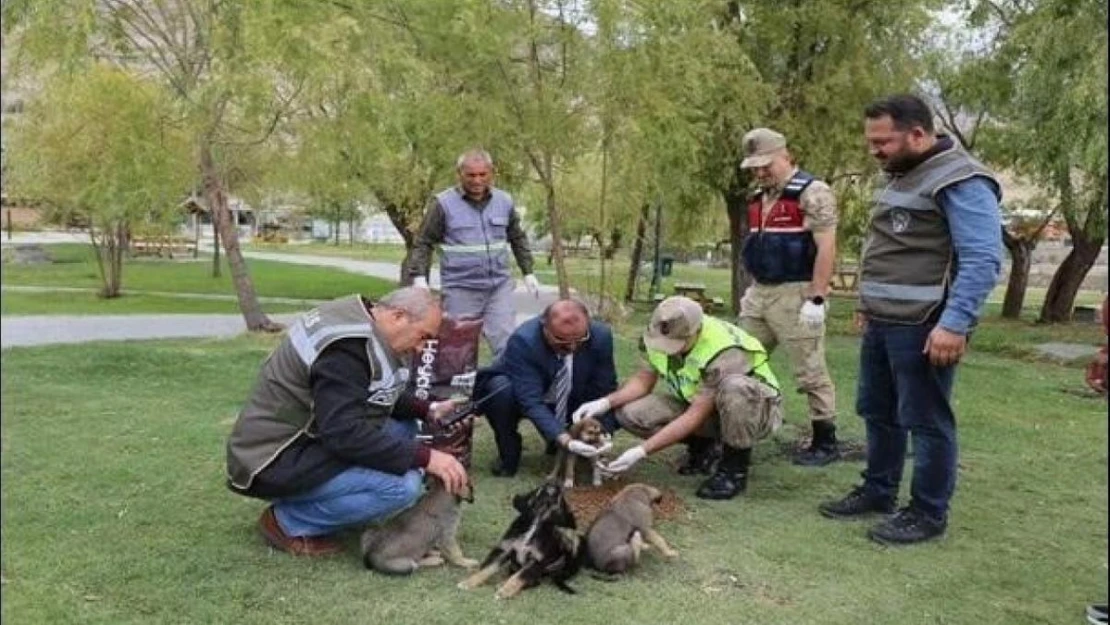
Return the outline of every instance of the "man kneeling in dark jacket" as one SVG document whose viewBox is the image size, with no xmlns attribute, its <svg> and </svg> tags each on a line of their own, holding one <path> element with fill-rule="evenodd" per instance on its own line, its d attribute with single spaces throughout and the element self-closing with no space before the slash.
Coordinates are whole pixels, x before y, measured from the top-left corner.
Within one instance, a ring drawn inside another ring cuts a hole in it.
<svg viewBox="0 0 1110 625">
<path fill-rule="evenodd" d="M 439 477 L 451 493 L 463 493 L 467 483 L 466 469 L 452 456 L 432 449 L 416 440 L 417 419 L 441 417 L 453 408 L 450 402 L 428 404 L 406 393 L 409 370 L 406 361 L 423 341 L 436 335 L 443 315 L 438 298 L 425 289 L 404 288 L 390 293 L 374 304 L 356 294 L 320 305 L 294 322 L 283 341 L 264 362 L 252 394 L 235 423 L 227 445 L 228 486 L 237 493 L 273 501 L 258 520 L 262 534 L 272 546 L 296 555 L 322 555 L 339 552 L 339 544 L 326 537 L 338 530 L 383 518 L 412 504 L 421 494 L 424 471 Z"/>
</svg>

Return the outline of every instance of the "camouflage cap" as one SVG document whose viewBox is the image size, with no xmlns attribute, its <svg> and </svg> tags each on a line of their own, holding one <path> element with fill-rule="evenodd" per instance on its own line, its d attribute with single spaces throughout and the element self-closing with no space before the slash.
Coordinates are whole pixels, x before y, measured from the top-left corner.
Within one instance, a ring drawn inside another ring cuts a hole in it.
<svg viewBox="0 0 1110 625">
<path fill-rule="evenodd" d="M 698 333 L 702 325 L 703 313 L 701 306 L 692 299 L 681 296 L 672 296 L 663 300 L 653 312 L 649 325 L 643 336 L 644 343 L 647 348 L 671 355 L 680 353 L 692 337 Z"/>
<path fill-rule="evenodd" d="M 742 145 L 745 157 L 741 164 L 741 168 L 750 168 L 763 167 L 770 164 L 774 155 L 787 146 L 785 136 L 769 128 L 757 128 L 746 133 L 742 140 Z"/>
</svg>

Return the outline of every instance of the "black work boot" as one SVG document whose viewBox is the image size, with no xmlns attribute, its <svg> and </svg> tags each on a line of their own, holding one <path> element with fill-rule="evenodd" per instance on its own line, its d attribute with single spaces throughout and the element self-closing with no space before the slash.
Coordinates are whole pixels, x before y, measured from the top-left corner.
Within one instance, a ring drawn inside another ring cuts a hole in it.
<svg viewBox="0 0 1110 625">
<path fill-rule="evenodd" d="M 731 499 L 746 490 L 747 480 L 751 457 L 751 448 L 743 449 L 735 448 L 725 445 L 716 471 L 709 479 L 702 483 L 696 493 L 697 498 L 716 500 L 722 500 Z"/>
<path fill-rule="evenodd" d="M 810 446 L 798 452 L 793 459 L 794 465 L 813 467 L 824 466 L 841 458 L 836 435 L 836 427 L 833 422 L 825 420 L 811 421 L 813 432 Z"/>
<path fill-rule="evenodd" d="M 719 457 L 719 453 L 715 439 L 696 436 L 690 436 L 684 441 L 687 447 L 687 453 L 682 465 L 676 471 L 681 475 L 711 475 L 713 467 Z"/>
<path fill-rule="evenodd" d="M 943 535 L 946 530 L 946 520 L 932 517 L 912 506 L 908 506 L 899 510 L 896 514 L 874 526 L 867 534 L 870 539 L 883 545 L 902 545 L 918 543 L 937 538 Z"/>
<path fill-rule="evenodd" d="M 880 496 L 875 494 L 864 486 L 858 486 L 842 499 L 826 502 L 819 505 L 819 511 L 824 517 L 839 519 L 854 519 L 863 518 L 877 513 L 882 514 L 888 514 L 894 511 L 895 503 L 893 499 Z"/>
</svg>

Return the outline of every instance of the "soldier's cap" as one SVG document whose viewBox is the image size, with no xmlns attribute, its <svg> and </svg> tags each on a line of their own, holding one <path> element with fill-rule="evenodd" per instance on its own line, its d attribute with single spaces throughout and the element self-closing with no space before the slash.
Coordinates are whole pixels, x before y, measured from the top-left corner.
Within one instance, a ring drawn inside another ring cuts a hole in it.
<svg viewBox="0 0 1110 625">
<path fill-rule="evenodd" d="M 692 337 L 698 333 L 702 325 L 703 313 L 701 306 L 692 299 L 681 296 L 674 296 L 664 299 L 654 310 L 647 329 L 643 335 L 645 347 L 671 355 L 680 353 Z"/>
<path fill-rule="evenodd" d="M 745 157 L 741 164 L 741 168 L 750 168 L 763 167 L 770 164 L 774 155 L 786 148 L 786 139 L 782 134 L 768 128 L 757 128 L 746 133 L 742 140 L 742 145 Z"/>
</svg>

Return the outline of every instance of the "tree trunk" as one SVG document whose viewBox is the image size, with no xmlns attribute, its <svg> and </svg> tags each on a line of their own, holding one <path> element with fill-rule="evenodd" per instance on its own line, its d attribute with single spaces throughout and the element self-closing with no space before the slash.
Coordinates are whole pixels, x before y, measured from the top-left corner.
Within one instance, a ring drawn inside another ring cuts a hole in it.
<svg viewBox="0 0 1110 625">
<path fill-rule="evenodd" d="M 232 276 L 240 309 L 246 323 L 248 330 L 273 332 L 282 330 L 282 326 L 270 320 L 262 310 L 244 259 L 240 249 L 236 226 L 232 221 L 222 178 L 216 168 L 209 142 L 203 142 L 200 148 L 200 164 L 204 193 L 212 215 L 215 226 L 223 242 Z"/>
<path fill-rule="evenodd" d="M 213 235 L 213 254 L 212 277 L 218 279 L 221 275 L 221 268 L 220 253 L 221 239 L 219 235 L 219 230 L 215 216 L 215 211 L 210 207 L 209 212 L 212 223 Z"/>
<path fill-rule="evenodd" d="M 406 218 L 407 212 L 395 203 L 386 203 L 383 209 L 394 227 L 403 238 L 406 254 L 400 266 L 400 271 L 398 283 L 400 287 L 411 286 L 412 282 L 410 271 L 413 260 L 413 253 L 416 235 Z"/>
<path fill-rule="evenodd" d="M 1097 260 L 1101 249 L 1102 238 L 1093 239 L 1084 232 L 1072 232 L 1073 242 L 1072 250 L 1057 269 L 1048 288 L 1038 321 L 1044 323 L 1053 323 L 1070 322 L 1076 296 L 1086 276 Z"/>
<path fill-rule="evenodd" d="M 647 224 L 649 216 L 650 205 L 645 202 L 641 206 L 636 228 L 636 235 L 631 252 L 630 264 L 624 300 L 627 302 L 633 302 L 635 295 L 635 289 L 639 273 Z"/>
<path fill-rule="evenodd" d="M 566 299 L 570 296 L 568 275 L 566 271 L 564 254 L 561 237 L 561 225 L 556 202 L 555 190 L 553 184 L 553 179 L 545 177 L 544 181 L 550 231 L 552 239 L 551 250 L 556 269 L 556 274 L 560 299 Z"/>
<path fill-rule="evenodd" d="M 733 313 L 739 315 L 741 298 L 752 281 L 750 274 L 746 270 L 742 255 L 743 243 L 749 229 L 747 210 L 747 198 L 740 188 L 732 186 L 724 195 L 729 221 L 729 237 L 731 248 L 730 256 L 731 264 L 731 305 Z"/>
<path fill-rule="evenodd" d="M 1003 241 L 1011 256 L 1011 266 L 1001 316 L 1010 319 L 1016 319 L 1020 318 L 1028 285 L 1028 281 L 1031 265 L 1032 255 L 1038 240 L 1012 235 L 1003 226 L 1002 231 Z"/>
</svg>

